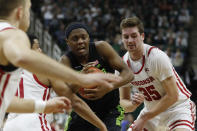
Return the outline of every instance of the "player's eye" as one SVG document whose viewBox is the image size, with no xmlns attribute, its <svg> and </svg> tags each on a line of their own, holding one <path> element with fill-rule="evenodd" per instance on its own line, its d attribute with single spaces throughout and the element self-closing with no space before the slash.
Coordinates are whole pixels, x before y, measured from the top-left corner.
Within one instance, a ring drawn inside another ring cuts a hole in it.
<svg viewBox="0 0 197 131">
<path fill-rule="evenodd" d="M 72 41 L 76 41 L 74 42 L 78 41 L 78 37 L 77 36 L 73 36 L 75 37 L 72 37 Z"/>
<path fill-rule="evenodd" d="M 128 39 L 130 37 L 128 35 L 124 35 L 124 39 Z"/>
</svg>

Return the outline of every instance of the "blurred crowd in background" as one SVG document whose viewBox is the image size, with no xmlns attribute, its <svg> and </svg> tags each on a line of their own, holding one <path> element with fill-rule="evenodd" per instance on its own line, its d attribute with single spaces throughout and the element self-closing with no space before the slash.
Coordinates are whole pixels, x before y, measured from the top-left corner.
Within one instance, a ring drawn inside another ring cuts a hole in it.
<svg viewBox="0 0 197 131">
<path fill-rule="evenodd" d="M 119 26 L 122 19 L 133 16 L 137 16 L 143 21 L 145 28 L 145 43 L 155 46 L 166 52 L 177 71 L 179 73 L 186 83 L 188 87 L 190 83 L 185 76 L 187 70 L 188 70 L 190 78 L 194 77 L 194 72 L 192 69 L 186 69 L 188 50 L 189 36 L 189 32 L 191 28 L 192 16 L 192 0 L 135 0 L 131 1 L 125 0 L 69 0 L 43 0 L 38 2 L 37 0 L 32 0 L 32 4 L 33 10 L 41 20 L 44 25 L 44 29 L 49 31 L 50 33 L 57 42 L 59 46 L 63 51 L 67 50 L 67 46 L 65 40 L 65 28 L 70 22 L 77 21 L 81 22 L 89 26 L 91 33 L 91 38 L 94 40 L 104 40 L 108 41 L 119 54 L 121 57 L 125 52 L 125 51 L 121 41 L 120 28 Z M 60 126 L 58 127 L 53 123 L 55 128 L 63 128 L 61 123 L 65 121 L 64 119 L 59 119 L 60 115 L 56 121 Z M 125 119 L 129 117 L 126 116 Z"/>
</svg>

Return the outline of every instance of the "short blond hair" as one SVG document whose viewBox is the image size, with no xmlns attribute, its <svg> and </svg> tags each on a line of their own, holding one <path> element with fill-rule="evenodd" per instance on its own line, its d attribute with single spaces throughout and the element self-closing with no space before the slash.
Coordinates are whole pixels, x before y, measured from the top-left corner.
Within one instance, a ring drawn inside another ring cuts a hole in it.
<svg viewBox="0 0 197 131">
<path fill-rule="evenodd" d="M 0 0 L 0 18 L 8 18 L 6 17 L 10 16 L 11 12 L 16 8 L 17 8 L 17 7 L 22 5 L 23 7 L 25 5 L 25 1 L 27 0 Z"/>
<path fill-rule="evenodd" d="M 139 33 L 144 33 L 144 26 L 142 22 L 139 18 L 135 16 L 135 17 L 126 18 L 121 21 L 120 28 L 122 32 L 122 29 L 130 27 L 135 27 L 136 25 L 139 31 Z"/>
</svg>

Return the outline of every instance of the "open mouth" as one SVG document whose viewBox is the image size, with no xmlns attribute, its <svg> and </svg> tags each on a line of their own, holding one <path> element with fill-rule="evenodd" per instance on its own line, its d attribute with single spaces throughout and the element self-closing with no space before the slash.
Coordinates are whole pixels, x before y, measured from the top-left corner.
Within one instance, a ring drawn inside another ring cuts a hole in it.
<svg viewBox="0 0 197 131">
<path fill-rule="evenodd" d="M 81 47 L 77 49 L 79 53 L 82 53 L 86 51 L 85 47 Z"/>
<path fill-rule="evenodd" d="M 136 46 L 132 44 L 131 44 L 127 46 L 130 48 L 134 48 Z"/>
</svg>

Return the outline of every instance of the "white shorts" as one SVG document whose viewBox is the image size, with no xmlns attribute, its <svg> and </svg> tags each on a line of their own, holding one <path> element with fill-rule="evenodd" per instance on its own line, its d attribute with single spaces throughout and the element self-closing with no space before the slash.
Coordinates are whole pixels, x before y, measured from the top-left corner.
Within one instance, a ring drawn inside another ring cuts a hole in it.
<svg viewBox="0 0 197 131">
<path fill-rule="evenodd" d="M 31 114 L 18 114 L 20 115 L 13 114 L 11 113 L 6 122 L 4 126 L 3 131 L 52 131 L 51 128 L 50 123 L 46 117 L 50 116 L 45 114 L 39 114 L 35 113 Z"/>
<path fill-rule="evenodd" d="M 188 99 L 182 103 L 162 113 L 150 120 L 145 124 L 144 129 L 143 131 L 173 131 L 178 128 L 182 128 L 187 129 L 190 131 L 194 131 L 195 129 L 194 124 L 195 126 L 196 114 L 196 108 L 195 103 Z M 141 114 L 137 117 L 139 118 L 144 112 L 146 112 L 148 111 L 144 108 L 140 113 Z M 132 131 L 132 125 L 131 125 L 128 130 L 128 131 Z"/>
</svg>

